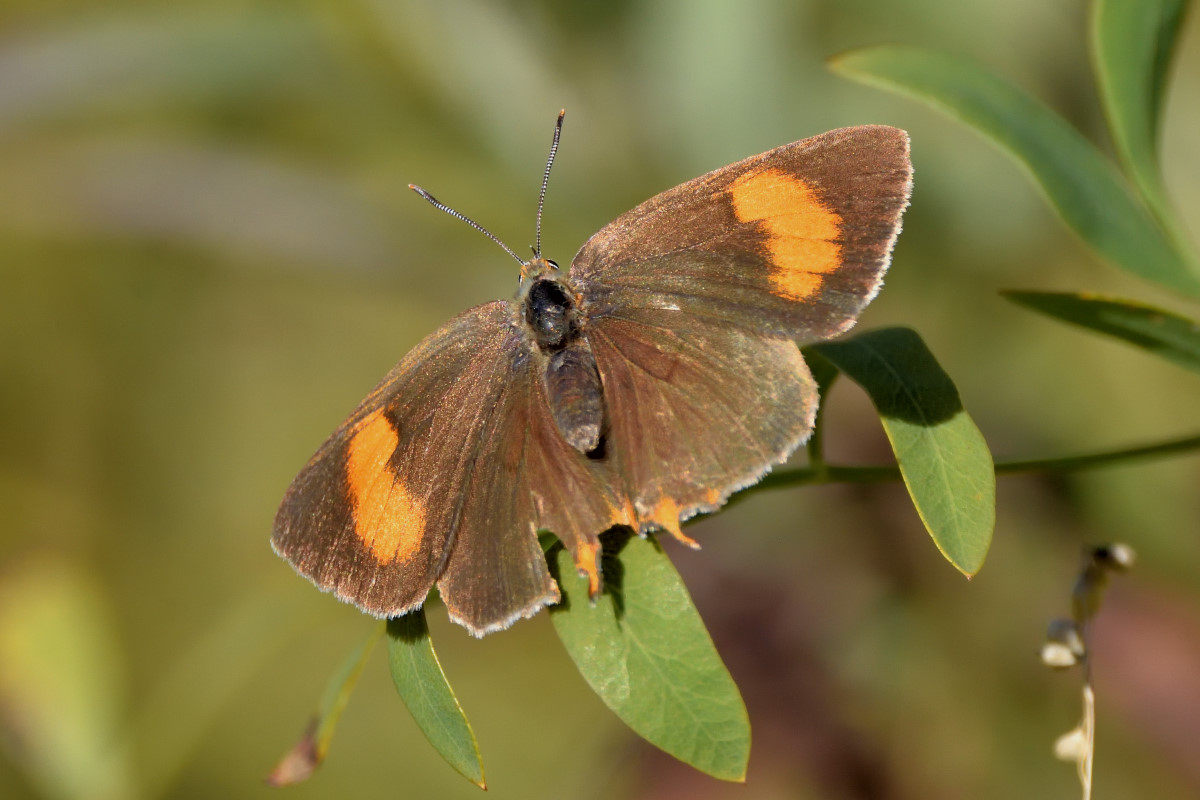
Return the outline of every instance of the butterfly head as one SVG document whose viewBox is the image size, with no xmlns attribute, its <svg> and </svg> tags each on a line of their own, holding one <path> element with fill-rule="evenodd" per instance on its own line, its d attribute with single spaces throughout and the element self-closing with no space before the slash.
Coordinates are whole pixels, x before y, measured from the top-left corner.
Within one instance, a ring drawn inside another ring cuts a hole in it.
<svg viewBox="0 0 1200 800">
<path fill-rule="evenodd" d="M 543 258 L 539 256 L 535 257 L 523 263 L 520 270 L 520 275 L 522 283 L 528 280 L 535 280 L 542 277 L 550 275 L 560 269 L 559 265 L 552 260 Z"/>
</svg>

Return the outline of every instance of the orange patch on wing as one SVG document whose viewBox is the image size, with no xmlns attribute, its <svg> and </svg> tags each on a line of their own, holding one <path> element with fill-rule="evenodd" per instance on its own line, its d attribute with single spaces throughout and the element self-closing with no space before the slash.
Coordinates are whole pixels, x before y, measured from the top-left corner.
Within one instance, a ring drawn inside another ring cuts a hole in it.
<svg viewBox="0 0 1200 800">
<path fill-rule="evenodd" d="M 600 593 L 600 579 L 598 561 L 600 546 L 599 542 L 582 542 L 576 554 L 576 565 L 579 573 L 587 576 L 589 597 L 594 599 Z"/>
<path fill-rule="evenodd" d="M 682 533 L 680 521 L 680 505 L 673 499 L 666 496 L 659 500 L 646 521 L 668 532 L 676 539 L 687 546 L 693 548 L 698 548 L 699 544 L 693 539 Z"/>
<path fill-rule="evenodd" d="M 627 497 L 625 498 L 622 505 L 616 506 L 609 503 L 610 519 L 609 526 L 618 525 L 622 525 L 637 528 L 637 516 L 632 504 Z"/>
<path fill-rule="evenodd" d="M 378 410 L 366 418 L 350 440 L 346 467 L 350 494 L 354 508 L 355 533 L 380 564 L 408 560 L 419 550 L 425 525 L 426 510 L 423 502 L 411 494 L 390 468 L 389 462 L 398 444 L 397 432 Z"/>
<path fill-rule="evenodd" d="M 800 302 L 814 295 L 822 286 L 822 275 L 835 271 L 841 264 L 841 246 L 837 241 L 841 228 L 841 217 L 820 202 L 815 191 L 805 182 L 778 169 L 767 169 L 745 174 L 733 182 L 728 189 L 736 216 L 742 222 L 760 222 L 768 236 L 766 244 L 771 265 L 770 276 L 772 294 Z"/>
</svg>

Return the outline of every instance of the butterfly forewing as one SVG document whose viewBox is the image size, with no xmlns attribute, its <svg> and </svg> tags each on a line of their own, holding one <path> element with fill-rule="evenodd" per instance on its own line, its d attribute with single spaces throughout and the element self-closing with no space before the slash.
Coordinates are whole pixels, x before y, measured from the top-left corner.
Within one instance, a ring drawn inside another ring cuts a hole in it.
<svg viewBox="0 0 1200 800">
<path fill-rule="evenodd" d="M 508 303 L 496 302 L 468 310 L 422 342 L 409 353 L 314 456 L 291 485 L 278 512 L 272 543 L 277 551 L 321 587 L 377 616 L 393 616 L 420 605 L 442 569 L 459 525 L 465 489 L 470 485 L 491 409 L 506 386 L 508 368 L 518 340 L 508 321 Z"/>
<path fill-rule="evenodd" d="M 591 316 L 619 315 L 627 308 L 652 307 L 671 309 L 754 330 L 808 342 L 828 338 L 847 329 L 879 288 L 910 192 L 911 169 L 907 134 L 884 125 L 840 129 L 781 147 L 715 171 L 660 194 L 610 223 L 585 244 L 573 261 L 570 275 L 586 298 Z"/>
</svg>

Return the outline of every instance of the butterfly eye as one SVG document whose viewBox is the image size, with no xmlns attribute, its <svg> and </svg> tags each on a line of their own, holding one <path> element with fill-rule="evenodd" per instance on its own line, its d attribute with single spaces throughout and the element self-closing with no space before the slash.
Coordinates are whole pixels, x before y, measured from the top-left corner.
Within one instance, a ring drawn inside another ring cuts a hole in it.
<svg viewBox="0 0 1200 800">
<path fill-rule="evenodd" d="M 546 262 L 555 270 L 559 270 L 560 268 L 557 262 L 552 260 L 546 259 Z"/>
</svg>

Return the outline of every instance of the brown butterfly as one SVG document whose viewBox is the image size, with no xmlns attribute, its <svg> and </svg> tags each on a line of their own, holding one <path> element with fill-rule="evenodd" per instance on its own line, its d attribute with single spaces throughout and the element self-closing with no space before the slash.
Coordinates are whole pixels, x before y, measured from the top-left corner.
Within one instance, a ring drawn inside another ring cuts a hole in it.
<svg viewBox="0 0 1200 800">
<path fill-rule="evenodd" d="M 664 192 L 614 220 L 586 241 L 565 272 L 540 253 L 542 203 L 563 120 L 560 113 L 539 200 L 537 248 L 526 262 L 475 223 L 413 186 L 426 199 L 492 237 L 521 264 L 517 296 L 471 308 L 426 338 L 404 357 L 316 453 L 291 484 L 278 512 L 271 544 L 315 585 L 377 617 L 392 617 L 420 607 L 435 583 L 452 619 L 477 636 L 502 629 L 561 599 L 536 535 L 549 529 L 566 545 L 594 595 L 601 590 L 599 534 L 614 526 L 662 530 L 695 547 L 679 528 L 682 519 L 713 510 L 789 456 L 811 433 L 819 395 L 796 343 L 822 341 L 846 331 L 879 289 L 912 187 L 908 136 L 894 127 L 862 126 L 836 130 L 737 162 Z"/>
</svg>

